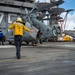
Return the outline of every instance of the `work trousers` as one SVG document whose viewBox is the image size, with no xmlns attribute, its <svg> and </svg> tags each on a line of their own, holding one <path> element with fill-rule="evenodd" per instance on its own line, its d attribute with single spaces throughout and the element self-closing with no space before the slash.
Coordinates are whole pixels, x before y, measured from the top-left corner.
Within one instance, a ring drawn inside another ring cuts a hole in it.
<svg viewBox="0 0 75 75">
<path fill-rule="evenodd" d="M 2 37 L 0 37 L 0 41 L 3 46 L 4 44 L 4 38 Z"/>
<path fill-rule="evenodd" d="M 20 54 L 22 42 L 22 36 L 18 35 L 15 35 L 14 38 L 14 40 L 16 48 L 16 55 L 19 60 L 21 56 Z"/>
</svg>

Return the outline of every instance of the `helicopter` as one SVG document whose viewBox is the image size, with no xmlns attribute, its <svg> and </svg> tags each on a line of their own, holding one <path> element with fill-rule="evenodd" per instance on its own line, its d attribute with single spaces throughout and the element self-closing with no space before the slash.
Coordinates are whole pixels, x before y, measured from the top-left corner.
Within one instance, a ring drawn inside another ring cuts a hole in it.
<svg viewBox="0 0 75 75">
<path fill-rule="evenodd" d="M 44 6 L 43 7 L 39 8 L 36 9 L 38 3 L 35 4 L 34 7 L 32 8 L 32 10 L 28 11 L 26 7 L 25 10 L 26 13 L 23 15 L 23 14 L 21 14 L 21 17 L 23 19 L 23 22 L 25 22 L 26 27 L 28 27 L 29 29 L 34 29 L 35 30 L 35 33 L 28 33 L 26 31 L 24 31 L 23 41 L 25 41 L 26 42 L 26 44 L 29 44 L 29 42 L 32 42 L 34 44 L 34 43 L 37 43 L 37 34 L 39 30 L 43 33 L 40 35 L 40 42 L 42 45 L 43 41 L 47 41 L 50 38 L 52 37 L 53 38 L 53 36 L 55 36 L 55 32 L 53 31 L 53 28 L 44 24 L 43 22 L 41 22 L 40 20 L 38 20 L 36 14 L 38 12 L 42 11 L 42 10 L 47 9 L 48 7 L 52 7 L 64 3 L 64 1 L 56 1 L 56 2 L 47 5 L 48 5 Z M 21 8 L 22 11 L 22 8 Z M 36 10 L 35 10 L 36 9 Z M 9 32 L 10 33 L 10 32 Z M 35 37 L 35 38 L 34 38 Z"/>
<path fill-rule="evenodd" d="M 57 6 L 65 2 L 61 0 L 61 1 L 57 1 L 52 4 L 50 4 L 40 8 L 38 8 L 37 10 L 32 9 L 27 15 L 27 18 L 26 19 L 28 19 L 31 24 L 43 33 L 40 35 L 41 43 L 44 41 L 48 40 L 48 39 L 53 38 L 54 36 L 57 36 L 57 34 L 61 34 L 61 30 L 60 27 L 55 25 L 56 30 L 59 31 L 56 33 L 56 32 L 54 32 L 55 29 L 54 29 L 54 27 L 45 25 L 44 23 L 42 23 L 41 21 L 37 19 L 37 15 L 35 15 L 35 13 L 44 10 L 44 9 L 48 9 L 48 8 L 50 6 L 50 7 Z M 57 38 L 56 37 L 53 40 L 57 41 Z M 44 16 L 46 16 L 46 14 L 44 14 Z M 43 15 L 39 15 L 39 17 Z M 58 9 L 58 7 L 57 8 Z M 62 11 L 61 11 L 62 12 Z M 51 14 L 51 13 L 50 13 Z M 47 14 L 48 15 L 48 14 Z M 52 18 L 51 18 L 52 19 Z M 56 34 L 56 35 L 55 35 Z"/>
</svg>

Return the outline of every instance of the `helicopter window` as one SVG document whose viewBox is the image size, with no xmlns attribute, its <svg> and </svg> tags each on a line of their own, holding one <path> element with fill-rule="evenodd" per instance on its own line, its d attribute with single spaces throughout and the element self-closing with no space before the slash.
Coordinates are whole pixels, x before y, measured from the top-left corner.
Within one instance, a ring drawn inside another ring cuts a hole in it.
<svg viewBox="0 0 75 75">
<path fill-rule="evenodd" d="M 4 16 L 4 13 L 0 13 L 0 23 L 1 23 Z"/>
<path fill-rule="evenodd" d="M 16 20 L 17 16 L 17 14 L 8 14 L 8 23 L 12 23 L 12 21 Z"/>
</svg>

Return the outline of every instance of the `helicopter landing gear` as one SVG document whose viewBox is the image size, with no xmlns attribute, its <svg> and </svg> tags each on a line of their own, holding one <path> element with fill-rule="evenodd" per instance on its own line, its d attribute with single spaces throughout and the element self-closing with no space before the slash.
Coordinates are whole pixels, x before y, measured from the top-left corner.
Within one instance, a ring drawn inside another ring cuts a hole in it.
<svg viewBox="0 0 75 75">
<path fill-rule="evenodd" d="M 36 46 L 37 45 L 37 41 L 32 41 L 32 46 Z"/>
</svg>

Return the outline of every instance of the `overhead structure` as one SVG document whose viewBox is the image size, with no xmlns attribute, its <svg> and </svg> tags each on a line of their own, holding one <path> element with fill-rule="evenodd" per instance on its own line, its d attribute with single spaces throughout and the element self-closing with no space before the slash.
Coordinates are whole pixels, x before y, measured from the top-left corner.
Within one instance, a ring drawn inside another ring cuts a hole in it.
<svg viewBox="0 0 75 75">
<path fill-rule="evenodd" d="M 33 8 L 35 0 L 0 0 L 0 12 L 4 12 L 15 13 L 21 14 L 21 12 L 20 8 L 24 8 L 22 9 L 26 8 L 28 9 L 28 10 Z M 24 13 L 25 13 L 25 12 L 24 11 Z"/>
<path fill-rule="evenodd" d="M 42 2 L 41 3 L 38 3 L 38 11 L 40 11 L 40 9 L 42 14 L 39 14 L 38 18 L 41 19 L 44 18 L 45 16 L 48 17 L 42 20 L 48 20 L 49 21 L 49 25 L 51 26 L 51 25 L 54 25 L 57 22 L 58 19 L 62 19 L 58 15 L 60 15 L 61 13 L 64 12 L 65 10 L 64 8 L 60 8 L 58 6 L 64 3 L 64 1 L 63 0 L 58 0 L 58 1 L 57 0 L 50 0 L 50 3 L 46 3 L 46 2 L 44 2 L 42 3 Z M 46 6 L 45 5 L 47 5 L 48 6 L 48 8 L 44 9 Z M 49 14 L 46 14 L 47 11 Z M 48 6 L 48 4 L 51 6 Z M 35 12 L 37 11 L 36 9 Z M 42 6 L 45 6 L 45 7 Z M 41 8 L 39 9 L 39 8 Z M 43 10 L 44 9 L 44 10 Z M 50 18 L 50 19 L 49 19 Z"/>
<path fill-rule="evenodd" d="M 25 16 L 26 13 L 25 8 L 26 8 L 30 11 L 33 7 L 35 3 L 35 0 L 0 0 L 0 30 L 1 28 L 3 33 L 6 37 L 7 38 L 8 38 L 7 34 L 8 36 L 8 30 L 9 32 L 8 28 L 9 24 L 14 20 L 16 19 L 16 17 L 24 14 Z M 13 34 L 12 31 L 11 33 Z"/>
</svg>

